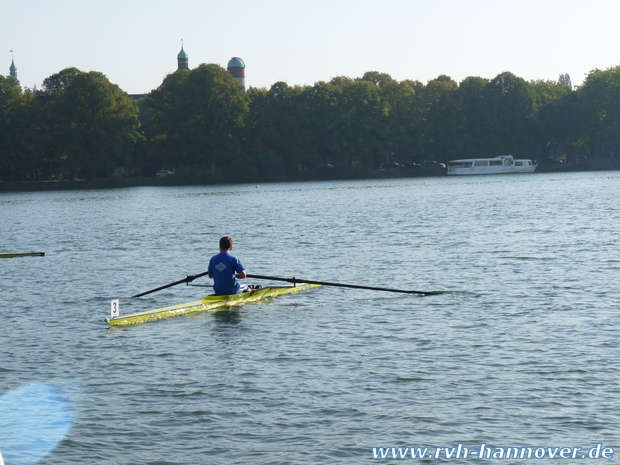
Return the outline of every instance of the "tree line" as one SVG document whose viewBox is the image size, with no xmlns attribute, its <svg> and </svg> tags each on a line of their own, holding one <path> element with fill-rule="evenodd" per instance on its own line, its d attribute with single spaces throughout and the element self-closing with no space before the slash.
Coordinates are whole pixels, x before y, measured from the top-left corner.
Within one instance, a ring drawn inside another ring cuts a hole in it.
<svg viewBox="0 0 620 465">
<path fill-rule="evenodd" d="M 331 170 L 342 175 L 393 166 L 416 168 L 425 163 L 444 163 L 449 159 L 487 157 L 510 153 L 521 158 L 531 158 L 543 162 L 562 158 L 569 161 L 620 156 L 620 67 L 591 71 L 581 86 L 572 86 L 569 75 L 561 75 L 557 81 L 538 80 L 529 82 L 506 71 L 491 79 L 470 76 L 458 83 L 445 74 L 424 84 L 413 80 L 398 81 L 383 72 L 367 72 L 361 78 L 338 77 L 309 86 L 292 86 L 280 81 L 268 88 L 251 88 L 247 91 L 223 68 L 214 64 L 203 64 L 192 70 L 178 70 L 164 78 L 161 86 L 139 99 L 132 98 L 100 72 L 84 72 L 71 67 L 47 78 L 40 89 L 22 89 L 16 78 L 0 76 L 0 179 L 5 181 L 153 176 L 158 169 L 169 169 L 188 182 L 260 181 L 288 179 L 296 173 L 315 173 Z"/>
</svg>

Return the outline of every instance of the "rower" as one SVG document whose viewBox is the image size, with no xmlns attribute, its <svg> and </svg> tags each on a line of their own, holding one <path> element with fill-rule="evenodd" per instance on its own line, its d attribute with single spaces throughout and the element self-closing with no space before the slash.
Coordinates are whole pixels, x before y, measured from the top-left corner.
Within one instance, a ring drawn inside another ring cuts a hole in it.
<svg viewBox="0 0 620 465">
<path fill-rule="evenodd" d="M 214 256 L 210 260 L 208 270 L 208 276 L 214 280 L 213 290 L 215 295 L 228 295 L 251 291 L 261 287 L 253 286 L 249 286 L 239 283 L 238 279 L 246 278 L 247 274 L 243 265 L 239 259 L 231 253 L 234 246 L 234 239 L 230 236 L 225 236 L 220 239 L 219 243 L 220 253 Z"/>
</svg>

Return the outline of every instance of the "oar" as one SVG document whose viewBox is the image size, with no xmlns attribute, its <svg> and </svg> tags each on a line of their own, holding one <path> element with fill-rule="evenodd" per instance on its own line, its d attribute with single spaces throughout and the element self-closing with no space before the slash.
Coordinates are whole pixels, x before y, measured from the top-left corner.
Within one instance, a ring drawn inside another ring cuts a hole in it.
<svg viewBox="0 0 620 465">
<path fill-rule="evenodd" d="M 363 286 L 357 285 L 336 283 L 301 279 L 293 277 L 294 278 L 283 278 L 248 274 L 247 277 L 249 278 L 271 280 L 289 282 L 294 284 L 297 283 L 318 284 L 319 285 L 341 287 L 370 290 L 392 292 L 423 295 L 434 295 L 441 294 L 444 292 L 438 291 L 432 291 L 428 292 L 411 290 L 403 290 L 384 288 Z"/>
<path fill-rule="evenodd" d="M 132 296 L 132 298 L 139 297 L 164 289 L 180 284 L 185 283 L 189 284 L 189 283 L 198 278 L 204 276 L 208 274 L 208 272 L 206 272 L 193 276 L 188 276 L 184 279 L 153 289 L 136 295 Z"/>
</svg>

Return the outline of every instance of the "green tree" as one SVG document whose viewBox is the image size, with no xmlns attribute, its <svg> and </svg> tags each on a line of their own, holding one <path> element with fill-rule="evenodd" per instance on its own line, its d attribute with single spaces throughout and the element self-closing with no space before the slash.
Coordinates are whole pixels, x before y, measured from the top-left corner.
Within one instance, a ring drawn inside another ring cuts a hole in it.
<svg viewBox="0 0 620 465">
<path fill-rule="evenodd" d="M 558 84 L 568 87 L 572 89 L 572 85 L 570 75 L 568 74 L 561 74 L 559 75 Z"/>
<path fill-rule="evenodd" d="M 358 80 L 370 82 L 382 88 L 388 85 L 397 82 L 389 74 L 385 73 L 381 73 L 377 71 L 368 71 Z"/>
<path fill-rule="evenodd" d="M 335 163 L 343 149 L 342 127 L 341 110 L 339 106 L 342 87 L 328 82 L 320 81 L 305 91 L 305 106 L 308 112 L 312 137 L 310 142 L 312 147 L 307 154 L 305 160 L 308 164 L 313 165 L 328 163 Z"/>
<path fill-rule="evenodd" d="M 311 137 L 312 131 L 312 121 L 310 121 L 306 95 L 307 88 L 299 86 L 292 87 L 284 82 L 276 82 L 269 90 L 259 94 L 255 92 L 252 101 L 253 127 L 262 144 L 263 155 L 273 160 L 274 156 L 284 164 L 286 170 L 293 171 L 303 170 L 313 156 L 313 149 Z"/>
<path fill-rule="evenodd" d="M 25 131 L 23 126 L 19 124 L 21 119 L 26 101 L 23 94 L 18 80 L 12 77 L 8 77 L 0 76 L 0 179 L 13 179 L 16 166 L 23 157 L 23 151 Z"/>
<path fill-rule="evenodd" d="M 620 155 L 620 106 L 620 66 L 602 70 L 596 69 L 589 73 L 584 82 L 578 91 L 584 124 L 585 141 L 589 147 L 590 154 L 595 157 L 615 155 Z"/>
<path fill-rule="evenodd" d="M 485 98 L 492 125 L 488 133 L 489 145 L 489 151 L 496 154 L 512 154 L 520 156 L 530 155 L 535 152 L 538 147 L 537 140 L 532 141 L 531 136 L 535 121 L 534 106 L 534 99 L 530 87 L 526 81 L 509 72 L 504 72 L 494 78 L 486 87 Z"/>
<path fill-rule="evenodd" d="M 575 93 L 570 85 L 570 78 L 567 86 L 565 78 L 564 82 L 559 82 L 538 80 L 530 82 L 530 87 L 532 91 L 536 124 L 535 128 L 530 135 L 531 141 L 538 141 L 539 151 L 543 158 L 548 157 L 553 158 L 570 151 L 569 147 L 577 142 L 581 136 L 582 132 L 579 127 L 574 97 Z"/>
<path fill-rule="evenodd" d="M 245 122 L 248 134 L 244 148 L 247 152 L 255 154 L 262 154 L 269 150 L 269 142 L 272 125 L 270 109 L 270 100 L 269 91 L 265 88 L 258 88 L 250 87 L 247 93 L 249 98 L 248 105 L 248 115 Z"/>
<path fill-rule="evenodd" d="M 370 167 L 374 156 L 381 151 L 382 140 L 387 122 L 387 108 L 381 97 L 381 88 L 371 82 L 364 80 L 354 80 L 344 77 L 337 77 L 328 82 L 317 82 L 314 86 L 304 89 L 298 100 L 302 108 L 301 117 L 306 130 L 301 132 L 304 136 L 302 143 L 304 158 L 304 166 L 314 166 L 328 163 L 360 168 Z"/>
<path fill-rule="evenodd" d="M 372 168 L 376 162 L 376 155 L 386 152 L 389 146 L 389 107 L 383 98 L 383 89 L 378 85 L 366 80 L 347 83 L 342 89 L 339 105 L 341 112 L 340 130 L 343 143 L 336 162 L 363 168 Z"/>
<path fill-rule="evenodd" d="M 426 114 L 423 102 L 424 85 L 420 82 L 407 80 L 399 82 L 391 79 L 382 85 L 382 94 L 387 110 L 387 136 L 384 140 L 383 151 L 377 154 L 373 165 L 377 166 L 385 162 L 411 163 L 424 161 L 424 148 L 423 139 Z"/>
<path fill-rule="evenodd" d="M 485 94 L 486 89 L 490 80 L 479 77 L 466 77 L 459 85 L 458 94 L 459 116 L 459 136 L 461 151 L 458 157 L 467 158 L 471 158 L 498 155 L 489 147 L 488 136 L 492 128 L 492 120 Z"/>
<path fill-rule="evenodd" d="M 111 83 L 101 72 L 83 72 L 70 67 L 46 79 L 43 84 L 43 89 L 35 94 L 35 106 L 40 114 L 39 127 L 39 149 L 61 165 L 72 179 L 79 173 L 88 178 L 109 176 L 116 167 L 128 165 L 136 141 L 140 136 L 138 130 L 138 110 L 131 100 L 118 86 Z"/>
<path fill-rule="evenodd" d="M 431 160 L 444 161 L 459 154 L 460 150 L 457 131 L 458 127 L 458 84 L 448 76 L 442 75 L 428 82 L 423 91 L 422 103 L 424 107 L 425 116 L 424 137 L 425 158 Z"/>
<path fill-rule="evenodd" d="M 245 119 L 248 113 L 248 97 L 243 88 L 226 70 L 216 64 L 202 64 L 193 70 L 179 70 L 167 76 L 160 87 L 146 96 L 145 105 L 152 114 L 146 130 L 156 160 L 161 166 L 171 167 L 183 165 L 194 166 L 210 169 L 221 164 L 227 159 L 240 153 L 242 142 L 245 136 Z"/>
</svg>

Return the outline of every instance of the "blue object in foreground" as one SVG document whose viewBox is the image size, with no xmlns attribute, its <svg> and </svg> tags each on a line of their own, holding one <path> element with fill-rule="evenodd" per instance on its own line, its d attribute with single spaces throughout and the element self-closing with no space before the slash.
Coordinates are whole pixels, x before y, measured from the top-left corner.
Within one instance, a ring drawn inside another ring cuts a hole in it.
<svg viewBox="0 0 620 465">
<path fill-rule="evenodd" d="M 32 465 L 37 463 L 52 451 L 68 432 L 72 424 L 74 414 L 72 404 L 65 392 L 59 386 L 48 383 L 39 383 L 11 390 L 0 397 L 0 465 L 3 457 L 6 465 Z"/>
</svg>

